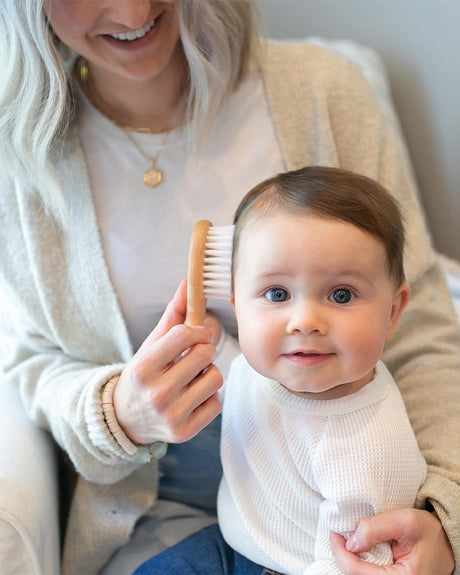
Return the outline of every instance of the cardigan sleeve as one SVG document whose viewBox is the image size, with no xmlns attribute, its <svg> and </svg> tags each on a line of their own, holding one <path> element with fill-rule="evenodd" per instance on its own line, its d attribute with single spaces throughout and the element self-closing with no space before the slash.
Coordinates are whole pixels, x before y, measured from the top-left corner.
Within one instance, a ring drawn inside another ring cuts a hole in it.
<svg viewBox="0 0 460 575">
<path fill-rule="evenodd" d="M 134 455 L 127 454 L 112 435 L 106 424 L 102 407 L 102 389 L 110 378 L 120 373 L 123 365 L 116 363 L 104 365 L 81 361 L 66 354 L 29 323 L 23 311 L 16 309 L 12 301 L 3 292 L 0 296 L 2 307 L 0 314 L 2 325 L 0 332 L 0 344 L 2 351 L 2 365 L 8 384 L 18 386 L 27 412 L 40 426 L 50 430 L 58 443 L 68 454 L 77 471 L 88 480 L 98 483 L 113 483 L 123 479 L 149 460 L 148 448 L 138 448 Z"/>
<path fill-rule="evenodd" d="M 106 290 L 97 294 L 98 300 L 90 299 L 91 288 L 98 290 L 97 278 L 92 278 L 90 270 L 84 279 L 73 270 L 71 262 L 78 258 L 82 241 L 75 230 L 72 240 L 67 242 L 59 226 L 25 194 L 15 194 L 15 184 L 1 177 L 0 216 L 0 350 L 0 367 L 7 383 L 18 388 L 28 415 L 40 426 L 51 431 L 56 441 L 68 454 L 77 471 L 87 480 L 107 484 L 119 482 L 151 458 L 147 447 L 139 447 L 134 455 L 129 455 L 116 441 L 105 422 L 102 406 L 102 388 L 112 377 L 120 373 L 129 355 L 128 346 L 122 344 L 124 334 L 118 334 L 120 322 L 113 304 L 114 296 Z M 98 257 L 92 248 L 93 258 Z"/>
<path fill-rule="evenodd" d="M 411 287 L 410 302 L 401 317 L 396 334 L 385 350 L 384 359 L 399 386 L 420 448 L 428 464 L 428 475 L 419 492 L 417 506 L 435 509 L 448 536 L 456 557 L 457 573 L 460 573 L 460 426 L 458 412 L 460 401 L 460 334 L 452 303 L 439 262 L 430 240 L 405 144 L 388 101 L 388 109 L 381 105 L 372 87 L 356 65 L 340 55 L 307 43 L 273 43 L 268 45 L 263 71 L 274 120 L 287 167 L 292 170 L 308 164 L 339 166 L 375 178 L 395 195 L 402 207 L 407 229 L 406 274 Z"/>
</svg>

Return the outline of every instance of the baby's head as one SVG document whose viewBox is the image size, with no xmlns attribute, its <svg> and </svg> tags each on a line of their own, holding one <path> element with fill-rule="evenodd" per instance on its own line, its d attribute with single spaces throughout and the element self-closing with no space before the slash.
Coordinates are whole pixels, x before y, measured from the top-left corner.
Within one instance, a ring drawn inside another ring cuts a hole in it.
<svg viewBox="0 0 460 575">
<path fill-rule="evenodd" d="M 388 271 L 397 286 L 401 285 L 405 280 L 403 261 L 405 238 L 404 228 L 400 209 L 397 202 L 386 189 L 373 179 L 342 169 L 318 166 L 309 166 L 297 170 L 278 174 L 260 183 L 247 193 L 239 205 L 234 217 L 235 231 L 234 230 L 232 276 L 237 268 L 242 231 L 252 220 L 276 215 L 280 213 L 290 214 L 296 216 L 308 214 L 322 219 L 339 220 L 350 224 L 379 239 L 385 247 Z"/>
<path fill-rule="evenodd" d="M 251 190 L 242 201 L 235 215 L 232 270 L 234 299 L 241 349 L 252 367 L 264 375 L 281 383 L 293 391 L 312 394 L 318 398 L 329 398 L 353 392 L 372 380 L 375 366 L 383 351 L 384 342 L 393 335 L 400 314 L 408 299 L 409 289 L 405 283 L 403 263 L 404 229 L 398 204 L 385 189 L 372 179 L 339 169 L 320 167 L 308 167 L 299 170 L 280 174 L 263 182 Z"/>
</svg>

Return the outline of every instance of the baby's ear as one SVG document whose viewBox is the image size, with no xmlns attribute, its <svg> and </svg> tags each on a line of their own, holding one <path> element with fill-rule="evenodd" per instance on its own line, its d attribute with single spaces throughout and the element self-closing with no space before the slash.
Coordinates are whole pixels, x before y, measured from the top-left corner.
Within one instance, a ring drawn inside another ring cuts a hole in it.
<svg viewBox="0 0 460 575">
<path fill-rule="evenodd" d="M 404 283 L 397 289 L 394 295 L 393 300 L 390 319 L 387 330 L 386 339 L 388 340 L 392 338 L 395 332 L 399 318 L 403 310 L 406 306 L 409 300 L 410 294 L 410 288 L 408 284 Z"/>
</svg>

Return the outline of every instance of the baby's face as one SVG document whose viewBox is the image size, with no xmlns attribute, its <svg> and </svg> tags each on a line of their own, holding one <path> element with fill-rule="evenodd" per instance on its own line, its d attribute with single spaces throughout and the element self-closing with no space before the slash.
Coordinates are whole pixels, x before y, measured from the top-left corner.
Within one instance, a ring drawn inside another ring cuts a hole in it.
<svg viewBox="0 0 460 575">
<path fill-rule="evenodd" d="M 242 231 L 234 280 L 235 307 L 239 329 L 239 339 L 242 351 L 253 368 L 267 377 L 281 383 L 292 391 L 304 393 L 314 398 L 325 399 L 345 395 L 356 391 L 372 379 L 375 366 L 382 353 L 385 341 L 393 334 L 399 314 L 408 299 L 408 286 L 396 289 L 389 275 L 384 246 L 377 238 L 347 223 L 308 215 L 298 216 L 280 214 L 275 216 L 250 219 L 246 228 Z"/>
</svg>

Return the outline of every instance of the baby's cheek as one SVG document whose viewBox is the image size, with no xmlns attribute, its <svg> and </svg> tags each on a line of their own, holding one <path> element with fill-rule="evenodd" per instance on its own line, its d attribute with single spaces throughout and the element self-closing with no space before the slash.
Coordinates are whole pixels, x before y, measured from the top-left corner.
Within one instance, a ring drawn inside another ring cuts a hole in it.
<svg viewBox="0 0 460 575">
<path fill-rule="evenodd" d="M 385 335 L 382 329 L 375 329 L 376 326 L 367 324 L 367 328 L 354 330 L 352 336 L 351 349 L 353 350 L 353 354 L 357 363 L 362 365 L 362 369 L 365 370 L 374 366 L 380 358 L 382 354 L 385 340 L 384 335 Z"/>
</svg>

